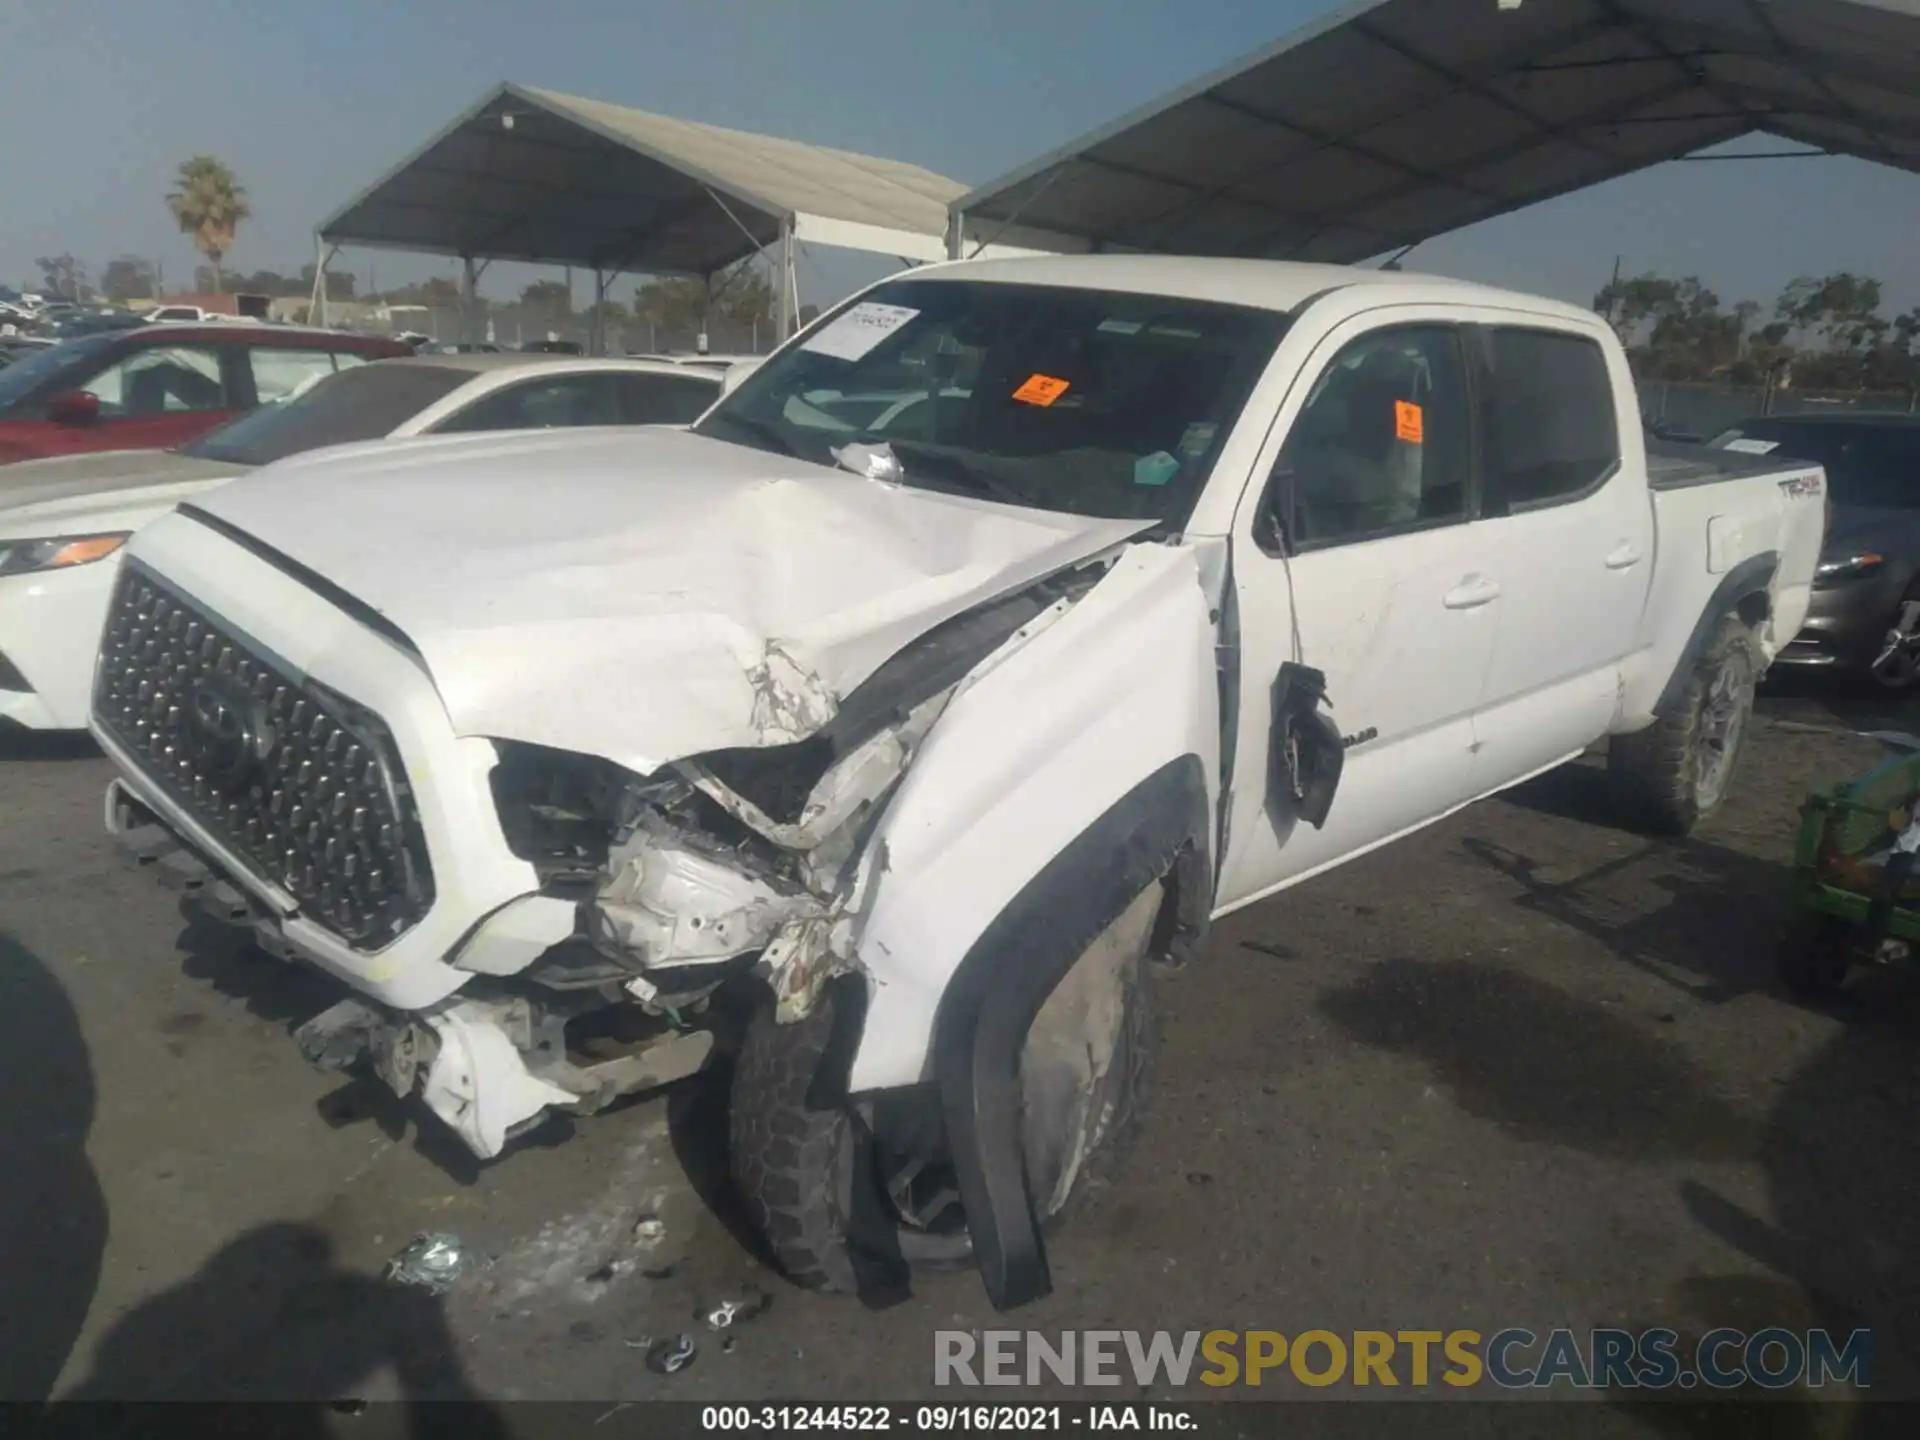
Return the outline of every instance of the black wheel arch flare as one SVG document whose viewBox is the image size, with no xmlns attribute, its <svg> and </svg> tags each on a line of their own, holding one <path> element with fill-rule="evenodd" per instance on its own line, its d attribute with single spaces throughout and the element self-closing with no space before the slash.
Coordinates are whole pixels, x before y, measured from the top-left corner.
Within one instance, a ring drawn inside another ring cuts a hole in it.
<svg viewBox="0 0 1920 1440">
<path fill-rule="evenodd" d="M 1198 756 L 1189 753 L 1170 761 L 1137 783 L 1041 869 L 987 927 L 959 963 L 942 997 L 934 1026 L 934 1073 L 975 1257 L 991 1302 L 1002 1311 L 1039 1299 L 1052 1289 L 1044 1244 L 1028 1190 L 1021 1140 L 1020 1056 L 1032 1019 L 1087 946 L 1150 884 L 1175 871 L 1174 915 L 1155 932 L 1160 943 L 1173 932 L 1176 952 L 1194 946 L 1213 904 L 1210 823 L 1204 767 Z"/>
</svg>

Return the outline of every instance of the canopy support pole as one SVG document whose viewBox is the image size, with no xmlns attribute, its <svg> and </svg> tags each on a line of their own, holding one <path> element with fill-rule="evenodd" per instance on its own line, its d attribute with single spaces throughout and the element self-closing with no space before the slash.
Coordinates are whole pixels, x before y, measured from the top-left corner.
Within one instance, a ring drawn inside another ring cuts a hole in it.
<svg viewBox="0 0 1920 1440">
<path fill-rule="evenodd" d="M 776 349 L 792 335 L 797 317 L 797 278 L 794 267 L 795 238 L 793 217 L 789 215 L 782 220 L 777 254 L 778 276 L 775 288 L 775 306 L 776 310 L 774 342 Z"/>
<path fill-rule="evenodd" d="M 460 306 L 461 315 L 460 336 L 463 343 L 477 343 L 478 302 L 477 289 L 478 282 L 488 263 L 484 260 L 477 261 L 472 255 L 463 255 Z"/>
<path fill-rule="evenodd" d="M 340 247 L 336 245 L 329 246 L 322 236 L 316 231 L 316 259 L 313 289 L 310 299 L 308 318 L 310 324 L 323 328 L 328 325 L 328 300 L 326 280 L 327 267 L 339 252 Z"/>
<path fill-rule="evenodd" d="M 604 309 L 608 284 L 612 277 L 596 265 L 594 269 L 594 306 L 589 345 L 589 352 L 596 356 L 605 356 L 605 330 Z"/>
</svg>

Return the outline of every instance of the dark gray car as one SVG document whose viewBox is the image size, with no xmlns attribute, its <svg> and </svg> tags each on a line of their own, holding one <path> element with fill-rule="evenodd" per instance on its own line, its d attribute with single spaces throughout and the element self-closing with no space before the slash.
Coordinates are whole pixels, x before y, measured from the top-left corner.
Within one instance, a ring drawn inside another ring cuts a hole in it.
<svg viewBox="0 0 1920 1440">
<path fill-rule="evenodd" d="M 1713 448 L 1804 459 L 1825 466 L 1830 494 L 1829 527 L 1807 620 L 1799 635 L 1780 652 L 1775 663 L 1856 668 L 1887 689 L 1906 689 L 1920 680 L 1920 415 L 1862 413 L 1773 416 L 1747 420 L 1711 440 Z"/>
</svg>

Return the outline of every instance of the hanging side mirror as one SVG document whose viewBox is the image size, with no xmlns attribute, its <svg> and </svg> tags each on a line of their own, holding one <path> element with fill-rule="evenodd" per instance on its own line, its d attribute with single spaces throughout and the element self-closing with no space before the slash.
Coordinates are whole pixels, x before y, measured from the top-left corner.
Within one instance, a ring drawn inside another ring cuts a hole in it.
<svg viewBox="0 0 1920 1440">
<path fill-rule="evenodd" d="M 1320 707 L 1327 697 L 1324 672 L 1289 661 L 1281 666 L 1273 686 L 1269 757 L 1268 794 L 1316 829 L 1323 828 L 1338 788 L 1344 764 L 1344 746 L 1337 725 Z"/>
</svg>

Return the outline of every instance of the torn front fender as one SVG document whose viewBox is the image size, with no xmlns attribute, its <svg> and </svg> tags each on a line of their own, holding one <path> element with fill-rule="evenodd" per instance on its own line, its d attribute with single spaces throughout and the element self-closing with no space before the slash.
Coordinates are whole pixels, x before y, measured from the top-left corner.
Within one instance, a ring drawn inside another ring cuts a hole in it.
<svg viewBox="0 0 1920 1440">
<path fill-rule="evenodd" d="M 1018 1305 L 1048 1289 L 1045 1258 L 1022 1152 L 1019 1056 L 1033 1016 L 1086 948 L 1152 883 L 1172 874 L 1172 922 L 1197 931 L 1212 906 L 1211 834 L 1219 800 L 1219 713 L 1214 624 L 1191 549 L 1139 545 L 1125 552 L 1092 590 L 1053 624 L 958 690 L 889 804 L 867 856 L 870 886 L 859 915 L 856 958 L 868 981 L 868 1010 L 848 1082 L 854 1092 L 936 1080 L 982 1276 L 996 1306 Z"/>
<path fill-rule="evenodd" d="M 892 796 L 862 856 L 868 883 L 855 943 L 857 961 L 873 979 L 869 1016 L 849 1079 L 855 1090 L 912 1084 L 927 1078 L 933 1017 L 950 979 L 967 950 L 1033 877 L 1140 780 L 1185 755 L 1197 759 L 1209 817 L 1219 804 L 1219 710 L 1214 625 L 1191 548 L 1140 544 L 1126 550 L 1084 598 L 958 688 Z"/>
</svg>

